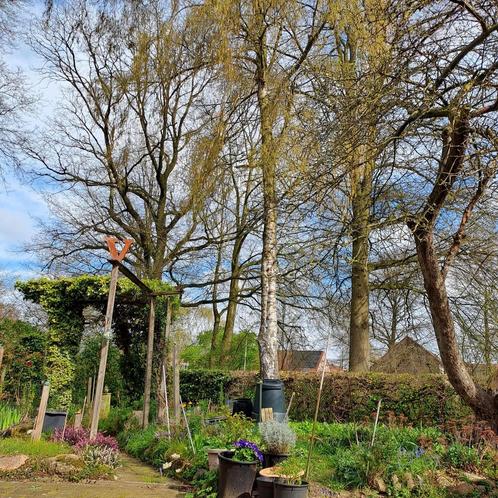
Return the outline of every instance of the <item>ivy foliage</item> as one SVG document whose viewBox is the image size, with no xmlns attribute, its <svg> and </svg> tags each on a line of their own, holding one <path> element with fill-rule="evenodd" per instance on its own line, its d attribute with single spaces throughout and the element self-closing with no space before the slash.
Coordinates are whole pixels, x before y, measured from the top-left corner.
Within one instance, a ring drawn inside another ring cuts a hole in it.
<svg viewBox="0 0 498 498">
<path fill-rule="evenodd" d="M 110 280 L 109 276 L 82 275 L 75 277 L 64 277 L 55 279 L 41 278 L 16 283 L 16 289 L 23 294 L 24 298 L 42 306 L 48 317 L 48 345 L 51 349 L 50 364 L 55 370 L 64 362 L 72 375 L 57 383 L 66 393 L 54 394 L 59 403 L 67 403 L 74 389 L 77 400 L 81 390 L 86 387 L 88 370 L 74 367 L 81 349 L 85 321 L 82 311 L 90 305 L 104 316 L 106 309 Z M 123 353 L 120 358 L 120 366 L 126 393 L 134 400 L 141 395 L 143 384 L 149 305 L 148 297 L 134 284 L 124 276 L 118 280 L 113 320 L 113 340 L 115 345 Z M 156 345 L 164 328 L 167 305 L 167 297 L 156 297 Z M 146 284 L 155 291 L 172 290 L 169 284 L 154 280 L 145 280 Z M 173 307 L 173 319 L 179 305 L 179 298 L 175 295 L 172 299 Z"/>
<path fill-rule="evenodd" d="M 0 321 L 0 342 L 4 347 L 3 367 L 5 372 L 3 388 L 3 394 L 16 402 L 29 405 L 45 379 L 45 361 L 47 346 L 47 334 L 41 329 L 23 321 L 5 318 Z"/>
</svg>

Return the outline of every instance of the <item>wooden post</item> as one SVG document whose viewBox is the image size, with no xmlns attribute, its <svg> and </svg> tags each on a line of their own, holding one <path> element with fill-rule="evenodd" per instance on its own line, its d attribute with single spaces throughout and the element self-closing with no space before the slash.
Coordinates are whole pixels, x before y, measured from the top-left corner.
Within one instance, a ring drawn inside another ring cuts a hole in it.
<svg viewBox="0 0 498 498">
<path fill-rule="evenodd" d="M 4 349 L 3 345 L 0 345 L 0 370 L 1 370 L 3 359 L 4 353 Z"/>
<path fill-rule="evenodd" d="M 91 377 L 88 378 L 87 387 L 87 392 L 86 399 L 88 400 L 89 406 L 92 402 L 92 400 L 93 388 L 92 390 L 93 384 L 93 378 Z"/>
<path fill-rule="evenodd" d="M 4 392 L 3 391 L 3 386 L 5 374 L 5 367 L 2 371 L 2 366 L 4 353 L 4 349 L 3 345 L 0 345 L 0 373 L 1 371 L 0 378 L 0 393 Z"/>
<path fill-rule="evenodd" d="M 164 334 L 162 343 L 161 360 L 162 375 L 160 376 L 161 382 L 159 386 L 157 399 L 158 401 L 158 410 L 157 419 L 159 424 L 167 422 L 169 426 L 169 415 L 165 414 L 169 410 L 168 405 L 166 375 L 164 374 L 165 364 L 169 364 L 168 354 L 169 348 L 168 346 L 171 333 L 172 302 L 169 296 L 167 299 L 166 320 Z"/>
<path fill-rule="evenodd" d="M 175 424 L 177 425 L 179 424 L 181 415 L 180 410 L 180 381 L 178 359 L 178 355 L 177 346 L 175 343 L 173 346 L 173 394 L 174 412 L 174 416 Z"/>
<path fill-rule="evenodd" d="M 93 402 L 93 409 L 90 432 L 90 439 L 95 439 L 98 429 L 101 399 L 104 386 L 106 368 L 111 332 L 113 312 L 119 272 L 119 268 L 117 264 L 113 262 L 107 306 L 104 329 L 101 349 L 99 369 L 96 383 L 95 394 Z"/>
<path fill-rule="evenodd" d="M 147 353 L 146 364 L 145 383 L 144 394 L 144 403 L 142 425 L 143 429 L 147 427 L 149 422 L 150 402 L 151 392 L 151 380 L 152 376 L 153 354 L 154 338 L 155 318 L 155 301 L 153 296 L 150 299 L 149 323 L 148 330 Z"/>
<path fill-rule="evenodd" d="M 50 386 L 49 381 L 46 381 L 43 386 L 41 396 L 37 417 L 35 421 L 35 425 L 32 434 L 32 441 L 39 441 L 41 437 L 42 430 L 49 396 Z"/>
<path fill-rule="evenodd" d="M 163 362 L 162 367 L 162 375 L 164 386 L 165 409 L 165 412 L 167 428 L 169 436 L 170 441 L 171 439 L 171 429 L 169 411 L 168 397 L 167 386 L 167 380 L 165 367 Z"/>
</svg>

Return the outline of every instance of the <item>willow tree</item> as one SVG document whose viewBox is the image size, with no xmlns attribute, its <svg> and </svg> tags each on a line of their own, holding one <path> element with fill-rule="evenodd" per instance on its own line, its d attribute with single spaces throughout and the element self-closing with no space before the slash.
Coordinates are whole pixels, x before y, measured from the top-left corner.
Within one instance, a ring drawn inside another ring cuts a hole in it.
<svg viewBox="0 0 498 498">
<path fill-rule="evenodd" d="M 144 277 L 161 279 L 165 269 L 181 250 L 207 244 L 203 239 L 192 242 L 200 223 L 198 215 L 217 180 L 211 167 L 222 143 L 223 127 L 215 106 L 206 114 L 204 105 L 210 102 L 213 76 L 210 66 L 208 30 L 199 30 L 182 2 L 173 2 L 167 5 L 160 1 L 149 2 L 146 8 L 135 2 L 82 2 L 54 5 L 47 20 L 32 33 L 31 45 L 43 62 L 42 74 L 59 82 L 64 96 L 55 116 L 38 138 L 27 145 L 27 152 L 40 166 L 37 172 L 65 190 L 71 189 L 71 203 L 62 196 L 51 195 L 48 201 L 58 221 L 45 226 L 44 237 L 35 249 L 46 252 L 47 260 L 74 269 L 86 269 L 95 262 L 95 257 L 104 247 L 104 235 L 109 234 L 122 238 L 132 238 L 135 242 L 130 253 L 137 272 Z"/>
<path fill-rule="evenodd" d="M 256 110 L 259 130 L 259 144 L 255 153 L 257 165 L 262 174 L 263 220 L 261 274 L 261 313 L 259 337 L 261 373 L 264 378 L 279 378 L 277 352 L 278 348 L 277 299 L 278 265 L 277 242 L 278 203 L 278 175 L 285 162 L 285 151 L 289 129 L 293 121 L 292 111 L 300 81 L 301 70 L 316 46 L 325 25 L 324 16 L 325 3 L 318 0 L 306 4 L 296 1 L 272 0 L 237 0 L 213 1 L 209 0 L 204 3 L 204 11 L 215 27 L 219 45 L 220 61 L 226 69 L 226 76 L 232 86 L 237 86 L 245 99 L 252 99 Z"/>
</svg>

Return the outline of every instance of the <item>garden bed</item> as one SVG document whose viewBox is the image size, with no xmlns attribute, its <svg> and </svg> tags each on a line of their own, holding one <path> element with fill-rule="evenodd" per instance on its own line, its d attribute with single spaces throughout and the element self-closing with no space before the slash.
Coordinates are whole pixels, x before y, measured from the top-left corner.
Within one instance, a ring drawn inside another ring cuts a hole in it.
<svg viewBox="0 0 498 498">
<path fill-rule="evenodd" d="M 444 432 L 436 428 L 419 428 L 379 425 L 373 446 L 372 443 L 372 424 L 319 423 L 310 472 L 310 496 L 358 496 L 365 492 L 367 496 L 384 495 L 401 497 L 422 496 L 437 498 L 456 496 L 498 496 L 496 485 L 498 460 L 496 435 L 480 426 Z M 228 448 L 233 442 L 242 438 L 260 443 L 257 425 L 251 421 L 238 416 L 229 416 L 216 425 L 203 424 L 203 418 L 214 414 L 202 414 L 196 409 L 189 412 L 194 451 L 190 446 L 186 429 L 176 429 L 170 440 L 163 427 L 152 426 L 145 430 L 124 430 L 117 437 L 123 450 L 170 475 L 193 485 L 196 491 L 188 496 L 216 498 L 217 472 L 208 470 L 207 448 Z M 297 443 L 287 463 L 298 468 L 305 468 L 311 428 L 311 422 L 290 423 L 297 436 Z"/>
</svg>

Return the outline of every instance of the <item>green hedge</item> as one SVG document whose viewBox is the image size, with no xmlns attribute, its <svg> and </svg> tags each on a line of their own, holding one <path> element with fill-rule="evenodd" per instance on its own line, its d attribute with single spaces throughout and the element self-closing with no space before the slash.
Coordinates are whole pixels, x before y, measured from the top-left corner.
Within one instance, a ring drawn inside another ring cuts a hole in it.
<svg viewBox="0 0 498 498">
<path fill-rule="evenodd" d="M 376 409 L 378 400 L 382 398 L 381 420 L 388 421 L 394 417 L 406 417 L 405 422 L 414 425 L 441 425 L 449 420 L 462 418 L 470 414 L 470 410 L 464 405 L 444 376 L 440 375 L 427 375 L 417 376 L 379 373 L 355 374 L 343 372 L 326 374 L 318 420 L 325 422 L 358 422 L 371 418 Z M 256 372 L 224 372 L 201 370 L 183 370 L 181 374 L 181 392 L 183 401 L 196 402 L 209 399 L 215 403 L 227 398 L 244 397 L 253 397 L 254 387 L 258 380 Z M 282 375 L 285 386 L 287 400 L 294 391 L 295 395 L 290 414 L 291 419 L 298 421 L 311 419 L 314 413 L 320 376 L 313 373 L 307 374 L 297 373 Z"/>
</svg>

